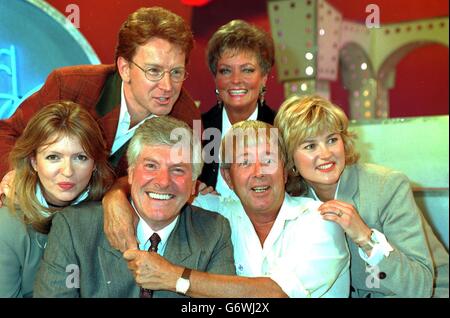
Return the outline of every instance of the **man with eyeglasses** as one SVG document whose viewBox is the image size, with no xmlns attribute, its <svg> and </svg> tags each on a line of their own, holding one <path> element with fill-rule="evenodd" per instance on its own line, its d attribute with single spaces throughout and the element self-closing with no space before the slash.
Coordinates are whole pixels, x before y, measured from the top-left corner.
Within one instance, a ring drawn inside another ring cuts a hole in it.
<svg viewBox="0 0 450 318">
<path fill-rule="evenodd" d="M 193 46 L 193 36 L 190 28 L 180 16 L 160 7 L 140 8 L 131 14 L 119 29 L 118 40 L 115 55 L 115 65 L 88 65 L 64 67 L 54 70 L 48 77 L 43 87 L 23 102 L 11 118 L 0 121 L 0 179 L 4 178 L 0 187 L 0 193 L 4 192 L 14 175 L 14 171 L 8 172 L 8 155 L 15 142 L 34 113 L 49 103 L 60 100 L 70 100 L 88 108 L 97 119 L 104 130 L 107 143 L 111 150 L 110 160 L 118 176 L 126 175 L 127 164 L 124 156 L 128 142 L 136 130 L 145 120 L 155 116 L 170 115 L 183 121 L 193 128 L 193 120 L 200 120 L 200 113 L 191 97 L 182 87 L 183 81 L 187 78 L 186 65 Z"/>
</svg>

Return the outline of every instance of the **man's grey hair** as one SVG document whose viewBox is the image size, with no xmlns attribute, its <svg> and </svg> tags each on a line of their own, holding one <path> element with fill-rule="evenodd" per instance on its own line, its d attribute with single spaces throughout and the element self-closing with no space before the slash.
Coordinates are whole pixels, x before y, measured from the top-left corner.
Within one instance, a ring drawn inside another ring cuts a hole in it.
<svg viewBox="0 0 450 318">
<path fill-rule="evenodd" d="M 166 145 L 172 147 L 171 154 L 173 160 L 180 159 L 184 162 L 192 163 L 192 168 L 193 180 L 196 180 L 202 171 L 203 163 L 201 155 L 201 142 L 195 137 L 191 128 L 184 122 L 169 116 L 161 116 L 159 117 L 154 117 L 145 121 L 136 131 L 129 144 L 127 154 L 128 165 L 131 166 L 135 165 L 143 146 L 151 146 Z"/>
</svg>

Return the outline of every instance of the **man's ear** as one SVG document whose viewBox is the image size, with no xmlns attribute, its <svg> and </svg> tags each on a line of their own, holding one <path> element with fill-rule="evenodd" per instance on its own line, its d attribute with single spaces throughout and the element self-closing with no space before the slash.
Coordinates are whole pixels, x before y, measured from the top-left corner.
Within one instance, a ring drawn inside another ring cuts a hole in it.
<svg viewBox="0 0 450 318">
<path fill-rule="evenodd" d="M 231 190 L 234 190 L 233 186 L 232 177 L 231 179 L 230 169 L 228 169 L 221 167 L 220 170 L 220 172 L 223 178 Z"/>
<path fill-rule="evenodd" d="M 123 82 L 128 83 L 130 82 L 130 63 L 124 58 L 120 56 L 119 56 L 116 63 L 117 63 L 117 68 L 121 77 Z"/>
<path fill-rule="evenodd" d="M 191 191 L 191 196 L 195 196 L 197 193 L 197 185 L 199 181 L 196 179 L 194 180 L 193 181 L 193 185 Z"/>
<path fill-rule="evenodd" d="M 133 178 L 134 172 L 134 166 L 129 166 L 127 170 L 128 172 L 128 182 L 130 186 L 131 186 Z"/>
</svg>

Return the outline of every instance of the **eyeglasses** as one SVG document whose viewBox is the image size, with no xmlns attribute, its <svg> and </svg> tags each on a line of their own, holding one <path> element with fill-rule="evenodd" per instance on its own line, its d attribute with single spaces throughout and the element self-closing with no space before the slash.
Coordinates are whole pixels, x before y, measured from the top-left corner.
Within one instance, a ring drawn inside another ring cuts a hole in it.
<svg viewBox="0 0 450 318">
<path fill-rule="evenodd" d="M 146 78 L 150 81 L 156 82 L 161 80 L 164 76 L 165 73 L 169 73 L 170 79 L 174 82 L 180 82 L 184 81 L 187 77 L 189 73 L 185 70 L 186 69 L 181 67 L 172 69 L 170 71 L 166 71 L 158 67 L 154 66 L 151 67 L 147 69 L 144 69 L 131 60 L 130 62 L 132 63 L 144 72 Z"/>
</svg>

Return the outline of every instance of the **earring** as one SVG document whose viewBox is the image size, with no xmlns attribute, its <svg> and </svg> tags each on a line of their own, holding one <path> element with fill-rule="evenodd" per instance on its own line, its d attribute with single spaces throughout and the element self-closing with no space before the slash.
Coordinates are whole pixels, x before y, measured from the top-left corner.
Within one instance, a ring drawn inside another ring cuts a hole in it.
<svg viewBox="0 0 450 318">
<path fill-rule="evenodd" d="M 298 174 L 298 172 L 295 166 L 292 168 L 292 172 L 293 176 L 297 176 Z"/>
<path fill-rule="evenodd" d="M 223 105 L 223 101 L 220 99 L 219 92 L 219 91 L 216 87 L 215 92 L 217 101 L 217 105 L 220 107 L 224 106 Z"/>
<path fill-rule="evenodd" d="M 263 105 L 265 100 L 264 97 L 264 96 L 266 92 L 267 91 L 266 86 L 262 86 L 260 90 L 259 99 L 260 105 Z"/>
</svg>

